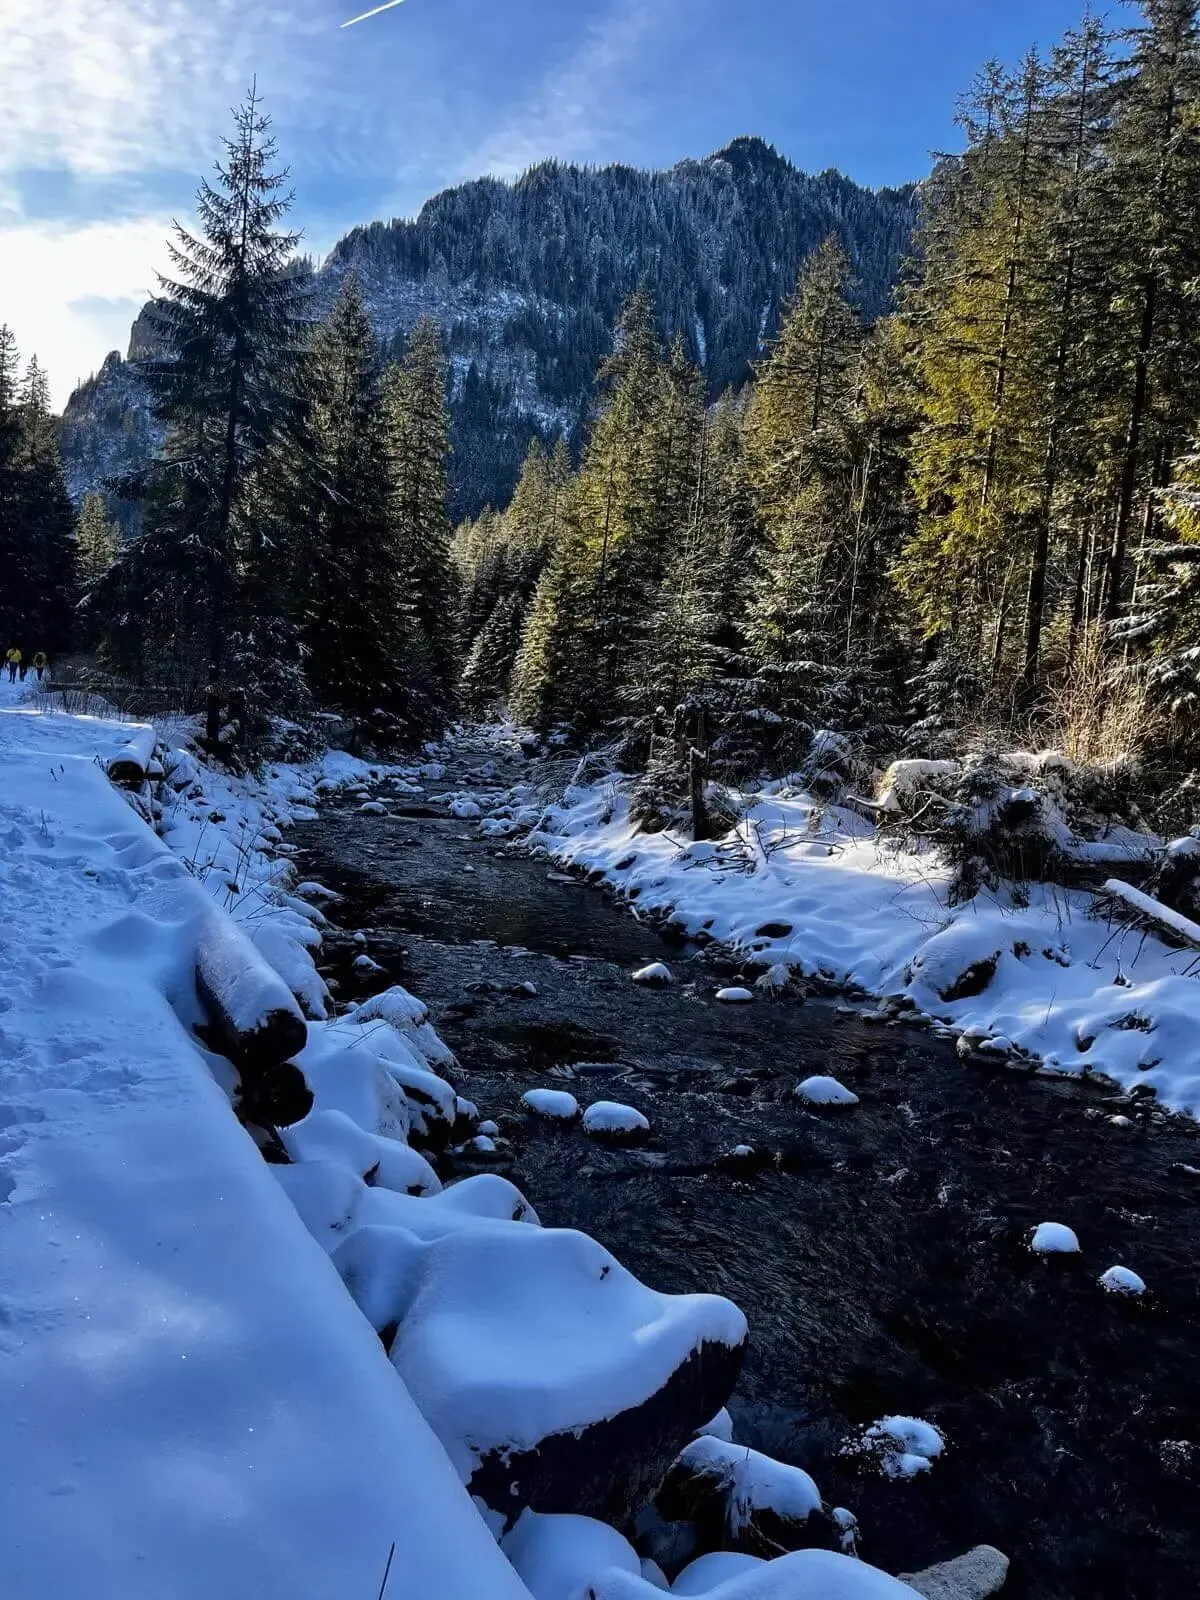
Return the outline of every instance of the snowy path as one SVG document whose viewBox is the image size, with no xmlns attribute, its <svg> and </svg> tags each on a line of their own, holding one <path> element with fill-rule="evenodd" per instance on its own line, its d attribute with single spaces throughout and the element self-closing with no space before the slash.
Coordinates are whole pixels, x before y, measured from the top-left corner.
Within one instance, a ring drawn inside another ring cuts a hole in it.
<svg viewBox="0 0 1200 1600">
<path fill-rule="evenodd" d="M 519 1600 L 526 1593 L 485 1529 L 369 1328 L 238 1123 L 169 1002 L 186 1007 L 191 979 L 187 873 L 108 785 L 99 764 L 128 734 L 119 723 L 33 714 L 7 684 L 0 685 L 0 1593 L 8 1600 L 218 1600 L 340 1600 L 377 1594 L 390 1543 L 399 1540 L 391 1594 Z"/>
</svg>

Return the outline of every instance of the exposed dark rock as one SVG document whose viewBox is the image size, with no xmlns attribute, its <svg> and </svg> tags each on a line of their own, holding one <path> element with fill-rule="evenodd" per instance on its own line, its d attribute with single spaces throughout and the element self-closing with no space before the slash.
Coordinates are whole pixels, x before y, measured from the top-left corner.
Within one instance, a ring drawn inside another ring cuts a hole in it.
<svg viewBox="0 0 1200 1600">
<path fill-rule="evenodd" d="M 738 1377 L 744 1348 L 706 1342 L 678 1368 L 666 1384 L 640 1405 L 575 1432 L 548 1435 L 534 1449 L 522 1451 L 492 1450 L 483 1455 L 467 1486 L 469 1493 L 504 1515 L 510 1528 L 526 1505 L 542 1513 L 575 1513 L 593 1516 L 619 1527 L 627 1523 L 652 1495 L 688 1438 L 727 1402 Z"/>
</svg>

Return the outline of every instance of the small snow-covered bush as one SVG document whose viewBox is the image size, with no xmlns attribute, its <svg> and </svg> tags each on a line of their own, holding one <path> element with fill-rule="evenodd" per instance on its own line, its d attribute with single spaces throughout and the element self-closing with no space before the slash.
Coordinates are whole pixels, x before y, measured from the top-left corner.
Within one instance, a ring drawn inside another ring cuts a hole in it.
<svg viewBox="0 0 1200 1600">
<path fill-rule="evenodd" d="M 1059 752 L 977 750 L 960 759 L 908 759 L 895 762 L 884 774 L 877 801 L 881 837 L 910 847 L 931 843 L 955 872 L 951 898 L 962 903 L 984 888 L 997 889 L 1002 881 L 1045 880 L 1071 882 L 1090 867 L 1147 857 L 1158 848 L 1158 841 L 1145 824 L 1132 797 L 1136 768 L 1126 765 L 1083 767 Z"/>
</svg>

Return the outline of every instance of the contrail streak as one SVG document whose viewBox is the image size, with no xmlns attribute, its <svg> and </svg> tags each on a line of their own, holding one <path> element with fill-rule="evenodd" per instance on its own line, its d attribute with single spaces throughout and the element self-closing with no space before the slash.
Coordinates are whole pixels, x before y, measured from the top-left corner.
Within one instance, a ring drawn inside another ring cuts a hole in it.
<svg viewBox="0 0 1200 1600">
<path fill-rule="evenodd" d="M 346 28 L 369 19 L 402 3 L 404 0 L 384 0 L 384 3 L 379 5 L 372 9 L 341 24 L 341 28 Z"/>
</svg>

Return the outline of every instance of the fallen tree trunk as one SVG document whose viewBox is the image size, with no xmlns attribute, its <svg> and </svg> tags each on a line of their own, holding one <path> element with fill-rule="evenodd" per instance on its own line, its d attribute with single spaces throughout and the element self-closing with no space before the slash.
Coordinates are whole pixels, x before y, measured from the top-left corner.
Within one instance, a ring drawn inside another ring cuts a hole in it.
<svg viewBox="0 0 1200 1600">
<path fill-rule="evenodd" d="M 1101 892 L 1101 897 L 1110 903 L 1110 910 L 1122 909 L 1129 915 L 1132 922 L 1151 926 L 1170 942 L 1200 949 L 1200 925 L 1121 880 L 1113 878 L 1106 881 Z"/>
<path fill-rule="evenodd" d="M 255 1070 L 281 1065 L 304 1048 L 307 1041 L 307 1027 L 302 1011 L 290 989 L 238 926 L 215 906 L 203 919 L 196 943 L 196 979 L 199 995 L 226 1052 L 236 1065 Z"/>
<path fill-rule="evenodd" d="M 136 788 L 146 781 L 154 756 L 154 752 L 157 741 L 154 728 L 148 725 L 138 729 L 134 735 L 108 763 L 107 772 L 110 781 L 123 787 Z"/>
</svg>

